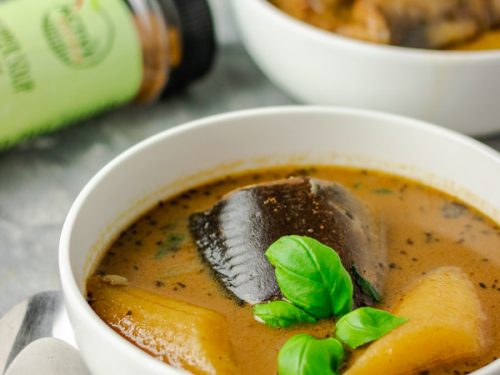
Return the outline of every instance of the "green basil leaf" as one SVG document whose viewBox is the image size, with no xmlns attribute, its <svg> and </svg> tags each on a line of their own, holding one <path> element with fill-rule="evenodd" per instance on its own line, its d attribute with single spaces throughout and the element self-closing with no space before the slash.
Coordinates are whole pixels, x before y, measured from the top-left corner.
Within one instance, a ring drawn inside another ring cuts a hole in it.
<svg viewBox="0 0 500 375">
<path fill-rule="evenodd" d="M 278 371 L 280 375 L 337 375 L 340 367 L 344 359 L 344 350 L 342 344 L 337 340 L 333 338 L 329 338 L 320 340 L 306 334 L 298 334 L 289 339 L 283 346 L 280 351 L 278 357 Z"/>
<path fill-rule="evenodd" d="M 377 339 L 381 337 L 397 327 L 407 322 L 408 318 L 397 317 L 386 311 L 368 307 L 361 307 L 345 315 L 336 322 L 336 337 L 349 347 L 353 349 Z"/>
<path fill-rule="evenodd" d="M 255 318 L 274 328 L 284 328 L 297 323 L 313 323 L 317 322 L 317 319 L 295 306 L 285 301 L 274 301 L 268 303 L 258 304 L 253 307 L 253 310 Z"/>
<path fill-rule="evenodd" d="M 333 249 L 312 238 L 293 235 L 281 237 L 269 247 L 265 254 L 269 261 L 275 268 L 275 273 L 278 284 L 282 293 L 290 302 L 319 319 L 343 315 L 352 310 L 353 287 L 351 277 L 343 266 L 339 256 Z"/>
</svg>

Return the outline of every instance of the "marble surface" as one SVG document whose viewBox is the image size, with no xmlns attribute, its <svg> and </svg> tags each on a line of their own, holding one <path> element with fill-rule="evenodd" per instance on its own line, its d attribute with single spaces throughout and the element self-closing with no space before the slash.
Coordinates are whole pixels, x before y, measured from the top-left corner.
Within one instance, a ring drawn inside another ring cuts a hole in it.
<svg viewBox="0 0 500 375">
<path fill-rule="evenodd" d="M 0 317 L 17 302 L 39 291 L 59 288 L 57 261 L 57 250 L 60 231 L 66 214 L 72 202 L 85 183 L 104 165 L 123 150 L 153 134 L 193 119 L 213 114 L 240 109 L 264 106 L 292 104 L 292 100 L 269 82 L 260 72 L 240 45 L 231 37 L 232 31 L 227 27 L 222 30 L 223 38 L 233 42 L 221 48 L 216 65 L 212 74 L 183 94 L 148 107 L 127 107 L 26 143 L 8 151 L 0 152 Z M 500 151 L 500 135 L 483 140 Z"/>
</svg>

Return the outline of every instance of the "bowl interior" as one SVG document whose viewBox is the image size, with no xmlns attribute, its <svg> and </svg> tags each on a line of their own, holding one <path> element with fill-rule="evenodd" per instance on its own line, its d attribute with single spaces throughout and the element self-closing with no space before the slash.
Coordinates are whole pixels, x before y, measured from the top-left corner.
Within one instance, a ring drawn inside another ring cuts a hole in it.
<svg viewBox="0 0 500 375">
<path fill-rule="evenodd" d="M 89 182 L 75 202 L 67 218 L 61 239 L 60 252 L 61 281 L 73 324 L 80 326 L 76 329 L 77 343 L 82 344 L 78 330 L 99 331 L 105 335 L 114 335 L 93 313 L 83 297 L 84 280 L 99 253 L 124 227 L 158 200 L 215 177 L 261 166 L 323 164 L 359 166 L 392 172 L 419 180 L 458 196 L 500 222 L 500 158 L 496 152 L 465 136 L 414 120 L 366 111 L 311 107 L 291 107 L 248 111 L 212 117 L 164 132 L 141 143 L 121 155 L 104 168 Z M 139 350 L 115 335 L 117 340 L 109 338 L 123 350 L 131 353 Z M 145 363 L 156 361 L 140 352 L 129 357 Z"/>
</svg>

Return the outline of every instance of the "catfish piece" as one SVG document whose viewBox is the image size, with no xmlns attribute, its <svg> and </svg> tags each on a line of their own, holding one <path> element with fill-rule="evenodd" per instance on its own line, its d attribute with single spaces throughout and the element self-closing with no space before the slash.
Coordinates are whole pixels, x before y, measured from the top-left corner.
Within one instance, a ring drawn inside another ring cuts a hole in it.
<svg viewBox="0 0 500 375">
<path fill-rule="evenodd" d="M 378 43 L 421 48 L 438 49 L 465 42 L 498 24 L 500 7 L 499 0 L 357 0 L 352 9 L 352 23 L 339 27 L 336 31 L 341 34 Z"/>
<path fill-rule="evenodd" d="M 306 177 L 295 177 L 289 179 L 255 185 L 233 191 L 225 196 L 211 210 L 191 215 L 189 225 L 191 233 L 200 252 L 225 287 L 240 299 L 253 304 L 278 298 L 281 294 L 275 278 L 274 270 L 264 254 L 268 247 L 279 238 L 286 235 L 303 235 L 311 237 L 331 247 L 337 251 L 345 267 L 352 275 L 354 286 L 354 302 L 355 306 L 372 305 L 378 298 L 383 286 L 386 257 L 386 250 L 382 243 L 379 224 L 368 207 L 359 201 L 346 189 L 339 184 Z"/>
</svg>

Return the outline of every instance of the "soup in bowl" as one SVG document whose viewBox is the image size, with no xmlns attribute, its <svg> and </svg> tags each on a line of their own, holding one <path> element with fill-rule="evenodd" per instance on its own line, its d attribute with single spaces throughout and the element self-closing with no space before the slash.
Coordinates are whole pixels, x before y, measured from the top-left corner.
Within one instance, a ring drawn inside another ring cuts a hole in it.
<svg viewBox="0 0 500 375">
<path fill-rule="evenodd" d="M 231 2 L 242 40 L 253 59 L 270 80 L 294 98 L 305 103 L 345 106 L 391 112 L 432 122 L 469 134 L 482 135 L 499 131 L 500 108 L 495 103 L 500 94 L 500 42 L 498 29 L 488 29 L 497 25 L 497 18 L 490 20 L 487 4 L 495 2 L 494 8 L 499 7 L 495 1 L 415 0 L 394 1 L 372 0 L 339 1 L 334 0 L 243 0 Z M 477 12 L 470 10 L 480 4 L 484 5 Z M 459 50 L 434 49 L 442 46 Z"/>
<path fill-rule="evenodd" d="M 60 272 L 65 299 L 79 348 L 91 371 L 96 374 L 239 373 L 286 374 L 305 373 L 389 374 L 473 372 L 495 374 L 500 368 L 495 360 L 500 351 L 498 307 L 500 256 L 500 205 L 499 188 L 500 157 L 494 150 L 464 136 L 418 121 L 380 113 L 319 107 L 286 107 L 238 112 L 204 119 L 163 132 L 131 148 L 102 169 L 80 193 L 65 222 L 60 245 Z"/>
</svg>

